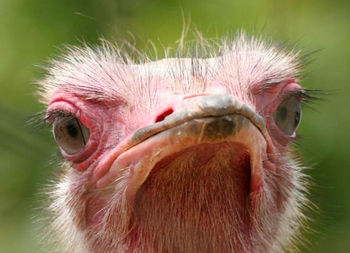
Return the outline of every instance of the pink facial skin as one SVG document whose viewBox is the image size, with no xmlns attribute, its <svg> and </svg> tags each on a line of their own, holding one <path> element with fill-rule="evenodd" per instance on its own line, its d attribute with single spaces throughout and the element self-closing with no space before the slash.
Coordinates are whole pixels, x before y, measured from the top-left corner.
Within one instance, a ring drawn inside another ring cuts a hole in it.
<svg viewBox="0 0 350 253">
<path fill-rule="evenodd" d="M 67 154 L 61 147 L 61 153 L 65 161 L 61 177 L 52 190 L 53 200 L 50 209 L 54 217 L 52 228 L 59 241 L 64 242 L 63 251 L 72 252 L 280 252 L 289 248 L 298 232 L 302 217 L 301 208 L 304 200 L 301 169 L 289 150 L 291 142 L 295 140 L 295 133 L 287 136 L 276 124 L 273 115 L 284 99 L 303 90 L 296 80 L 299 65 L 297 54 L 285 53 L 273 46 L 267 46 L 261 41 L 241 37 L 224 46 L 223 54 L 208 59 L 172 58 L 137 65 L 123 62 L 113 49 L 98 51 L 88 49 L 74 51 L 61 62 L 55 62 L 48 77 L 41 82 L 41 93 L 47 105 L 47 114 L 52 124 L 55 119 L 49 116 L 62 111 L 79 120 L 91 133 L 84 147 L 74 154 Z M 228 106 L 214 103 L 214 97 L 229 99 Z M 221 115 L 213 115 L 210 110 L 217 107 Z"/>
<path fill-rule="evenodd" d="M 94 103 L 85 103 L 77 97 L 64 91 L 58 91 L 53 97 L 52 101 L 51 101 L 47 111 L 48 114 L 55 111 L 64 111 L 69 113 L 78 119 L 90 130 L 90 138 L 84 149 L 73 155 L 67 154 L 61 149 L 62 154 L 66 160 L 70 162 L 72 167 L 80 171 L 86 170 L 100 155 L 106 151 L 109 145 L 119 142 L 118 138 L 119 134 L 116 134 L 117 129 L 113 127 L 115 124 L 122 125 L 121 117 L 117 117 L 118 113 L 118 110 L 112 109 L 100 102 Z M 105 122 L 102 124 L 98 123 L 100 122 Z M 124 128 L 120 128 L 119 131 Z"/>
<path fill-rule="evenodd" d="M 98 147 L 100 142 L 108 144 L 104 139 L 109 140 L 113 138 L 112 145 L 121 141 L 112 137 L 119 137 L 120 134 L 115 135 L 115 123 L 123 132 L 128 131 L 124 135 L 128 135 L 132 130 L 128 128 L 122 120 L 124 116 L 120 110 L 114 110 L 124 105 L 118 103 L 109 106 L 101 103 L 85 103 L 72 95 L 64 91 L 57 91 L 54 96 L 48 107 L 47 113 L 58 110 L 68 112 L 73 115 L 89 128 L 91 135 L 88 143 L 85 148 L 78 153 L 73 155 L 68 155 L 62 150 L 62 154 L 67 160 L 72 162 L 72 166 L 79 170 L 84 170 L 90 165 L 88 157 L 85 153 L 90 153 Z M 275 145 L 279 144 L 281 147 L 286 146 L 294 139 L 295 135 L 289 136 L 280 131 L 274 123 L 272 115 L 284 97 L 289 93 L 302 90 L 302 87 L 291 80 L 290 83 L 276 85 L 272 88 L 266 90 L 261 94 L 257 94 L 255 99 L 258 108 L 263 108 L 257 112 L 265 116 L 265 120 L 272 125 L 274 136 Z M 170 114 L 178 100 L 171 102 L 159 110 L 155 115 L 151 115 L 149 120 L 144 121 L 147 123 L 159 121 L 160 116 L 163 120 L 164 114 Z M 194 94 L 183 97 L 186 99 L 198 96 L 204 96 L 210 94 Z M 116 159 L 119 154 L 117 151 L 116 154 L 109 158 L 109 167 L 112 160 Z M 108 146 L 102 149 L 99 154 L 107 151 Z M 96 171 L 96 178 L 101 177 L 100 173 Z M 261 85 L 256 85 L 257 89 L 260 90 Z M 98 154 L 92 158 L 94 159 L 99 158 Z M 108 132 L 101 137 L 99 136 L 104 132 Z M 100 125 L 99 122 L 105 122 Z"/>
<path fill-rule="evenodd" d="M 266 123 L 269 125 L 268 129 L 270 130 L 270 134 L 273 135 L 272 141 L 274 141 L 274 145 L 279 147 L 282 151 L 287 151 L 288 145 L 291 141 L 295 140 L 296 135 L 295 133 L 291 136 L 287 135 L 280 130 L 276 125 L 274 120 L 272 117 L 273 112 L 277 109 L 284 97 L 291 93 L 295 92 L 302 91 L 302 87 L 296 83 L 294 79 L 290 79 L 285 82 L 278 85 L 270 89 L 265 91 L 262 95 L 258 95 L 256 100 L 258 108 L 262 108 L 262 110 L 258 110 L 259 114 L 264 115 Z"/>
</svg>

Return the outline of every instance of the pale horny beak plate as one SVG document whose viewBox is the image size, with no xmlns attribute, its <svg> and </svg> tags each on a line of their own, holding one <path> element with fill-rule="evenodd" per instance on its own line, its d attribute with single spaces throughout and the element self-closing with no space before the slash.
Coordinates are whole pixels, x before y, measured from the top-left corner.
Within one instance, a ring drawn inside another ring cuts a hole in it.
<svg viewBox="0 0 350 253">
<path fill-rule="evenodd" d="M 159 161 L 168 156 L 189 147 L 204 143 L 213 143 L 230 142 L 240 144 L 246 148 L 250 156 L 251 176 L 251 191 L 257 191 L 262 184 L 261 180 L 263 171 L 263 161 L 267 160 L 267 149 L 268 137 L 263 118 L 257 114 L 249 107 L 236 99 L 224 94 L 209 96 L 203 96 L 191 99 L 183 108 L 176 110 L 162 121 L 140 129 L 135 132 L 128 141 L 121 145 L 119 150 L 123 150 L 120 154 L 114 161 L 108 172 L 96 183 L 100 188 L 112 181 L 121 169 L 130 168 L 130 174 L 129 183 L 126 193 L 129 199 L 133 199 L 137 190 L 147 178 L 150 172 Z"/>
</svg>

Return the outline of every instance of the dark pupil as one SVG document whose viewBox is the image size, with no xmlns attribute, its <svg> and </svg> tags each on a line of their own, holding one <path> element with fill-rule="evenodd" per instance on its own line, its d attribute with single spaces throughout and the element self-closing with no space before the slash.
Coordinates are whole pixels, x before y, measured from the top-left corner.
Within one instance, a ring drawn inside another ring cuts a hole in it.
<svg viewBox="0 0 350 253">
<path fill-rule="evenodd" d="M 283 106 L 279 108 L 278 112 L 279 118 L 283 121 L 285 121 L 287 117 L 287 108 L 284 106 Z"/>
<path fill-rule="evenodd" d="M 67 133 L 73 138 L 76 138 L 78 135 L 78 130 L 77 125 L 75 121 L 75 119 L 73 119 L 69 121 L 66 126 Z"/>
<path fill-rule="evenodd" d="M 300 120 L 300 109 L 297 107 L 295 111 L 295 120 L 294 125 L 297 126 Z"/>
</svg>

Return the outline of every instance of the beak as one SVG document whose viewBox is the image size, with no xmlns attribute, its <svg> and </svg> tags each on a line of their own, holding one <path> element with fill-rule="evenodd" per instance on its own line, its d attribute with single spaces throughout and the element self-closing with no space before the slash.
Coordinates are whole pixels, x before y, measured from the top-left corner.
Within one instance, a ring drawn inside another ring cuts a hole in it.
<svg viewBox="0 0 350 253">
<path fill-rule="evenodd" d="M 161 121 L 139 129 L 124 142 L 117 146 L 117 150 L 114 154 L 113 160 L 104 175 L 98 178 L 97 187 L 103 187 L 112 182 L 121 170 L 129 169 L 130 173 L 128 186 L 126 192 L 128 198 L 132 200 L 140 186 L 144 183 L 152 169 L 164 158 L 189 147 L 201 144 L 214 144 L 226 142 L 232 142 L 241 145 L 247 149 L 250 157 L 251 179 L 250 188 L 251 192 L 255 192 L 259 190 L 263 183 L 263 163 L 267 158 L 269 138 L 267 133 L 264 119 L 248 106 L 244 104 L 237 99 L 226 94 L 220 94 L 216 95 L 200 96 L 189 99 L 180 107 Z"/>
</svg>

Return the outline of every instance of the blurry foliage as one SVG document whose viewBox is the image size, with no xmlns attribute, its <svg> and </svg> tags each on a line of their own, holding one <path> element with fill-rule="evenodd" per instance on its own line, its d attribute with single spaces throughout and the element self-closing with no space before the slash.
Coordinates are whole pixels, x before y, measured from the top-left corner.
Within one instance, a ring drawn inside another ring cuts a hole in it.
<svg viewBox="0 0 350 253">
<path fill-rule="evenodd" d="M 216 37 L 232 33 L 242 27 L 252 34 L 264 34 L 278 41 L 287 42 L 307 52 L 317 49 L 322 49 L 312 56 L 313 63 L 306 67 L 306 75 L 302 83 L 305 87 L 329 90 L 331 94 L 324 96 L 324 100 L 314 104 L 315 110 L 304 109 L 303 123 L 299 132 L 302 137 L 298 146 L 306 163 L 314 168 L 306 171 L 313 179 L 311 197 L 314 203 L 319 207 L 319 211 L 310 213 L 314 221 L 310 229 L 316 231 L 306 235 L 310 242 L 302 252 L 350 252 L 350 191 L 349 187 L 350 173 L 350 130 L 349 103 L 350 90 L 349 79 L 350 53 L 350 2 L 345 0 L 327 1 L 311 0 L 307 1 L 249 0 L 199 0 L 177 1 L 151 0 L 95 1 L 91 0 L 61 1 L 27 0 L 0 0 L 0 7 L 0 171 L 0 252 L 13 253 L 45 252 L 39 245 L 35 234 L 36 226 L 31 222 L 36 209 L 40 204 L 39 192 L 48 181 L 53 170 L 53 154 L 57 153 L 48 128 L 28 126 L 25 123 L 29 116 L 43 109 L 38 103 L 35 94 L 35 80 L 43 76 L 44 70 L 39 66 L 45 66 L 48 59 L 60 53 L 60 49 L 66 44 L 80 44 L 85 41 L 91 44 L 99 44 L 99 38 L 104 37 L 113 41 L 126 39 L 135 43 L 137 48 L 141 49 L 147 46 L 150 40 L 154 42 L 161 56 L 163 47 L 171 46 L 180 37 L 183 26 L 183 15 L 187 23 L 191 21 L 191 27 L 201 31 L 205 37 Z"/>
</svg>

